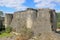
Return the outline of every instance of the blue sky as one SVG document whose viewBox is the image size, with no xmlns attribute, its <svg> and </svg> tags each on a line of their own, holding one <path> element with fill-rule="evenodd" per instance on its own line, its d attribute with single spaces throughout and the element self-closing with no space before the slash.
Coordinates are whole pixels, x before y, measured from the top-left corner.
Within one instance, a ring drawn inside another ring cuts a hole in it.
<svg viewBox="0 0 60 40">
<path fill-rule="evenodd" d="M 0 0 L 0 11 L 3 11 L 5 13 L 12 13 L 16 11 L 21 11 L 26 9 L 27 8 L 46 8 L 55 9 L 57 11 L 55 12 L 60 12 L 60 0 Z"/>
</svg>

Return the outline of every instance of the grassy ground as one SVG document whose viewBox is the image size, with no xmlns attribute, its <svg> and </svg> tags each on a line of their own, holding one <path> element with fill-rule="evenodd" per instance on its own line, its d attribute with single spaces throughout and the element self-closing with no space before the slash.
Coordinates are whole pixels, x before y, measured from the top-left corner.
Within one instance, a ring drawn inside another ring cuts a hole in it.
<svg viewBox="0 0 60 40">
<path fill-rule="evenodd" d="M 1 33 L 0 35 L 0 39 L 2 37 L 8 37 L 12 36 L 12 34 L 4 32 L 5 33 Z"/>
</svg>

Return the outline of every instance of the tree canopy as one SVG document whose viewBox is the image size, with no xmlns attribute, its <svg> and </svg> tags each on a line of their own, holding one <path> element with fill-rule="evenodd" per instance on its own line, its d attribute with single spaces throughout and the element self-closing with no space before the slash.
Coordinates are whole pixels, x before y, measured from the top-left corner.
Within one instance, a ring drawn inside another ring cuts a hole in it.
<svg viewBox="0 0 60 40">
<path fill-rule="evenodd" d="M 3 12 L 1 10 L 0 12 L 0 16 L 3 16 Z"/>
<path fill-rule="evenodd" d="M 57 13 L 57 21 L 60 22 L 60 13 Z"/>
</svg>

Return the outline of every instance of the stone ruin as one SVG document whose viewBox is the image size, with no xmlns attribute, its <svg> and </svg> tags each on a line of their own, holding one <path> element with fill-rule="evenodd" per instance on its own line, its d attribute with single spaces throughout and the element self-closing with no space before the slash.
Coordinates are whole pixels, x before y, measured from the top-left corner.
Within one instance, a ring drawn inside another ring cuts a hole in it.
<svg viewBox="0 0 60 40">
<path fill-rule="evenodd" d="M 13 18 L 13 14 L 6 14 L 5 17 L 5 28 L 9 26 L 10 25 Z"/>
<path fill-rule="evenodd" d="M 32 8 L 28 8 L 27 10 L 23 11 L 14 12 L 14 14 L 7 14 L 5 15 L 5 25 L 6 27 L 11 26 L 13 28 L 13 32 L 17 32 L 18 33 L 20 32 L 21 28 L 25 27 L 30 28 L 34 32 L 34 35 L 41 34 L 40 39 L 39 40 L 59 40 L 60 39 L 60 35 L 59 34 L 53 33 L 56 32 L 56 29 L 57 29 L 57 24 L 56 23 L 57 23 L 57 20 L 56 20 L 56 13 L 55 10 L 49 9 L 49 8 L 46 8 L 46 9 L 32 9 Z M 53 32 L 53 31 L 55 31 Z"/>
<path fill-rule="evenodd" d="M 42 9 L 37 9 L 27 8 L 27 10 L 23 11 L 14 12 L 14 14 L 6 14 L 5 17 L 5 25 L 6 27 L 10 25 L 12 27 L 13 27 L 14 30 L 12 30 L 19 33 L 21 28 L 25 26 L 25 27 L 29 28 L 35 32 L 35 34 L 41 33 L 44 32 L 49 32 L 53 31 L 51 30 L 56 31 L 57 26 L 56 25 L 56 15 L 55 10 L 49 9 L 50 8 Z"/>
</svg>

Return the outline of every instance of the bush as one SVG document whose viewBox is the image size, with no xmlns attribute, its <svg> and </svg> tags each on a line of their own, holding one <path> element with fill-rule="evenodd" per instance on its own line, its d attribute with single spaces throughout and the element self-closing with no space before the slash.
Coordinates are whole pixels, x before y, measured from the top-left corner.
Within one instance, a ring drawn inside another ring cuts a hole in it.
<svg viewBox="0 0 60 40">
<path fill-rule="evenodd" d="M 9 26 L 5 29 L 6 33 L 10 33 L 12 31 L 12 27 Z"/>
<path fill-rule="evenodd" d="M 57 22 L 57 28 L 60 28 L 60 22 Z"/>
</svg>

